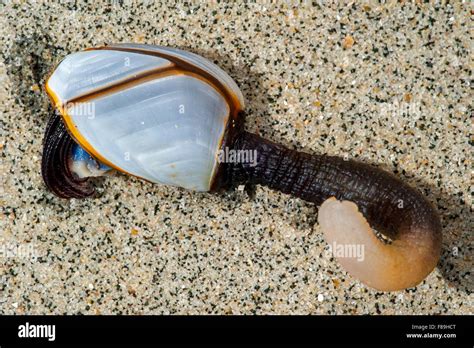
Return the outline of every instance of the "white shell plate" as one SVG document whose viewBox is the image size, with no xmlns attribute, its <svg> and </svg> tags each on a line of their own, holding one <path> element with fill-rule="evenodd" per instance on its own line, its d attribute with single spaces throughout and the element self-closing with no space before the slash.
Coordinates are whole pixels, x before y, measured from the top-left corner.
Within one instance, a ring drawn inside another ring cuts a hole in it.
<svg viewBox="0 0 474 348">
<path fill-rule="evenodd" d="M 94 150 L 114 166 L 126 172 L 151 181 L 201 191 L 208 191 L 217 165 L 217 155 L 230 112 L 230 107 L 222 95 L 213 86 L 198 78 L 189 75 L 179 74 L 159 77 L 121 88 L 116 88 L 111 92 L 95 96 L 83 103 L 72 103 L 66 108 L 66 112 L 80 134 Z M 62 61 L 47 82 L 47 87 L 63 105 L 75 98 L 99 91 L 146 72 L 159 70 L 173 64 L 167 60 L 153 55 L 101 49 L 71 54 Z M 197 55 L 175 49 L 171 52 L 211 73 L 235 93 L 243 106 L 243 98 L 238 88 L 229 76 L 212 63 Z M 158 50 L 163 49 L 156 46 L 140 45 L 140 49 Z"/>
</svg>

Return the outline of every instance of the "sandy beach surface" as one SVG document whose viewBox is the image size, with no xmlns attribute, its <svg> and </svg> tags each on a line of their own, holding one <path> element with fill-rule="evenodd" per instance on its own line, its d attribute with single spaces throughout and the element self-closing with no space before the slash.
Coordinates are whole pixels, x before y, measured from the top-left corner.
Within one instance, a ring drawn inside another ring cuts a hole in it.
<svg viewBox="0 0 474 348">
<path fill-rule="evenodd" d="M 113 2 L 82 5 L 71 2 L 39 1 L 23 2 L 3 1 L 0 7 L 0 84 L 1 139 L 0 312 L 4 314 L 117 314 L 204 313 L 229 314 L 467 314 L 473 311 L 473 267 L 472 160 L 472 38 L 468 30 L 471 9 L 467 2 L 449 5 L 405 4 L 300 5 L 222 4 L 161 5 L 153 2 Z M 246 99 L 246 129 L 296 149 L 353 158 L 380 166 L 420 189 L 439 211 L 443 226 L 443 250 L 439 266 L 416 288 L 386 294 L 366 287 L 343 271 L 330 253 L 317 222 L 317 206 L 262 187 L 247 187 L 218 194 L 196 193 L 177 188 L 155 185 L 117 173 L 98 181 L 98 197 L 84 200 L 62 200 L 45 189 L 40 172 L 43 133 L 52 108 L 43 87 L 47 76 L 68 53 L 119 41 L 164 45 L 190 50 L 214 61 L 234 78 Z"/>
</svg>

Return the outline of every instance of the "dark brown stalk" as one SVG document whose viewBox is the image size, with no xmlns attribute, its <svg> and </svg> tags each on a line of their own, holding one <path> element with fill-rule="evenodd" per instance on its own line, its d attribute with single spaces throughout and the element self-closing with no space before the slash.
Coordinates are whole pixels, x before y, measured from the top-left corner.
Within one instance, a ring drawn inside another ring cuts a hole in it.
<svg viewBox="0 0 474 348">
<path fill-rule="evenodd" d="M 427 265 L 418 271 L 423 279 L 435 266 L 439 258 L 441 246 L 441 227 L 438 215 L 429 202 L 416 190 L 406 184 L 392 174 L 367 164 L 324 155 L 313 155 L 288 149 L 283 146 L 263 139 L 256 135 L 243 131 L 238 134 L 234 143 L 234 150 L 257 151 L 257 166 L 250 163 L 240 163 L 227 168 L 230 178 L 233 183 L 245 182 L 260 184 L 303 199 L 319 205 L 329 198 L 334 197 L 338 200 L 346 200 L 355 203 L 372 228 L 394 241 L 399 241 L 402 248 L 413 248 L 415 253 L 421 253 L 417 261 Z"/>
<path fill-rule="evenodd" d="M 42 166 L 41 167 L 43 179 L 47 187 L 56 195 L 62 198 L 84 198 L 90 196 L 94 193 L 94 188 L 89 184 L 87 179 L 80 179 L 74 176 L 69 167 L 69 163 L 71 151 L 74 141 L 68 133 L 60 116 L 55 113 L 53 113 L 49 120 L 45 133 L 43 144 Z"/>
</svg>

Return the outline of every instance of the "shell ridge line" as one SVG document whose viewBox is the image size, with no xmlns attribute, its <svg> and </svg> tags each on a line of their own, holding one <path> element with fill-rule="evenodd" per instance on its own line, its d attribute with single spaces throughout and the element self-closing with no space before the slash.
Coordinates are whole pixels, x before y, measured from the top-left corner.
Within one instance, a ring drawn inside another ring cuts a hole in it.
<svg viewBox="0 0 474 348">
<path fill-rule="evenodd" d="M 153 68 L 145 70 L 140 73 L 133 73 L 140 68 L 138 67 L 127 72 L 134 76 L 131 78 L 126 75 L 122 78 L 106 83 L 102 86 L 98 86 L 88 91 L 73 97 L 68 100 L 62 100 L 60 104 L 65 105 L 69 103 L 81 102 L 84 97 L 86 100 L 93 99 L 95 94 L 99 94 L 104 90 L 110 89 L 127 81 L 131 79 L 137 79 L 165 70 L 171 69 L 176 66 L 174 63 L 168 60 L 167 64 L 159 67 L 160 68 Z M 52 76 L 52 72 L 47 80 L 46 85 L 46 90 L 51 89 L 49 86 L 49 82 Z M 97 80 L 93 82 L 98 82 Z"/>
<path fill-rule="evenodd" d="M 243 109 L 245 105 L 244 97 L 234 79 L 225 71 L 209 59 L 193 52 L 188 51 L 172 47 L 141 44 L 130 43 L 118 44 L 114 44 L 101 48 L 104 49 L 111 49 L 130 50 L 134 52 L 139 52 L 146 55 L 158 56 L 172 61 L 174 59 L 176 60 L 192 66 L 202 72 L 215 78 L 226 90 L 230 96 L 237 100 L 238 104 L 238 109 Z M 214 73 L 218 75 L 218 77 L 214 77 Z M 190 57 L 183 58 L 186 55 Z M 208 68 L 211 71 L 207 71 Z"/>
<path fill-rule="evenodd" d="M 141 80 L 146 80 L 151 77 L 154 79 L 158 79 L 163 76 L 167 76 L 166 73 L 172 71 L 174 71 L 175 67 L 174 63 L 170 63 L 170 65 L 145 71 L 139 74 L 136 74 L 130 77 L 122 79 L 108 85 L 97 88 L 91 91 L 75 97 L 70 99 L 67 103 L 77 103 L 86 102 L 95 99 L 99 98 L 103 94 L 107 95 L 115 93 L 118 91 L 124 91 L 127 87 L 140 84 Z"/>
<path fill-rule="evenodd" d="M 238 97 L 234 93 L 226 84 L 202 68 L 178 56 L 172 54 L 159 52 L 143 48 L 135 47 L 107 46 L 88 49 L 91 50 L 107 50 L 127 52 L 155 56 L 172 62 L 178 66 L 180 65 L 189 66 L 200 72 L 202 80 L 208 84 L 216 88 L 224 97 L 230 105 L 235 105 L 237 101 L 237 109 L 242 110 L 242 104 Z M 183 70 L 191 73 L 187 68 Z M 214 82 L 211 79 L 215 80 L 218 85 Z"/>
</svg>

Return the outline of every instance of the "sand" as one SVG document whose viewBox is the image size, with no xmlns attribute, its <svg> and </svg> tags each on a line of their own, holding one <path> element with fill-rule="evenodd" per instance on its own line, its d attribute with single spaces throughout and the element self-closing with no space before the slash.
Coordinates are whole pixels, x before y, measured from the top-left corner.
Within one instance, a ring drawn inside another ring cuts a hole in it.
<svg viewBox="0 0 474 348">
<path fill-rule="evenodd" d="M 470 11 L 469 4 L 439 5 L 418 4 L 282 6 L 270 5 L 159 5 L 150 1 L 77 5 L 70 2 L 37 1 L 26 3 L 2 1 L 0 23 L 1 136 L 0 151 L 2 177 L 0 236 L 0 312 L 4 314 L 47 314 L 51 313 L 118 314 L 202 313 L 231 314 L 271 313 L 282 314 L 464 314 L 473 312 L 472 243 L 472 125 L 469 117 L 472 113 L 470 35 L 468 30 Z M 71 52 L 115 42 L 138 42 L 183 48 L 211 59 L 230 74 L 240 86 L 246 100 L 246 128 L 269 139 L 308 152 L 344 156 L 379 165 L 420 189 L 440 212 L 443 226 L 443 251 L 439 266 L 418 287 L 385 294 L 368 288 L 345 273 L 332 256 L 317 223 L 317 206 L 259 186 L 217 194 L 198 193 L 149 183 L 117 173 L 98 182 L 98 198 L 70 201 L 57 198 L 44 187 L 40 171 L 43 132 L 52 109 L 43 87 L 47 75 L 61 59 Z"/>
</svg>

